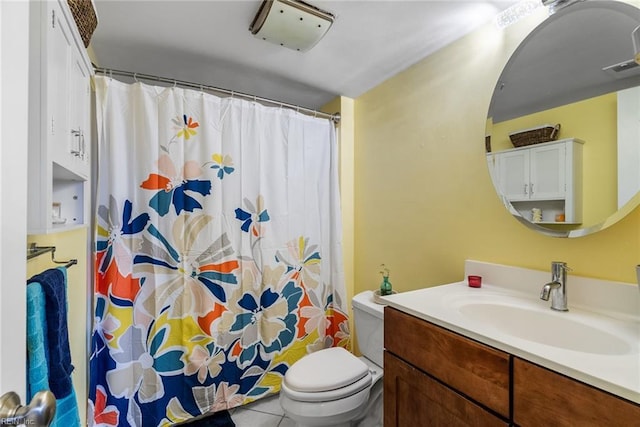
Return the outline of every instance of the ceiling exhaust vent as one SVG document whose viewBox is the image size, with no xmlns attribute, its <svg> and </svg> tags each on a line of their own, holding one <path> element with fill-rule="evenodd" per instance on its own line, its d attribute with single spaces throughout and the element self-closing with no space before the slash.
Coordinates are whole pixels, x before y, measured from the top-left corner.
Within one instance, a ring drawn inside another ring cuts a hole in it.
<svg viewBox="0 0 640 427">
<path fill-rule="evenodd" d="M 303 52 L 312 48 L 326 33 L 334 21 L 334 15 L 299 0 L 264 0 L 259 9 L 249 29 L 254 36 L 269 42 L 291 49 Z"/>
<path fill-rule="evenodd" d="M 628 77 L 628 73 L 633 70 L 637 72 L 639 67 L 638 63 L 634 60 L 629 60 L 606 67 L 602 70 L 616 78 L 624 78 Z"/>
</svg>

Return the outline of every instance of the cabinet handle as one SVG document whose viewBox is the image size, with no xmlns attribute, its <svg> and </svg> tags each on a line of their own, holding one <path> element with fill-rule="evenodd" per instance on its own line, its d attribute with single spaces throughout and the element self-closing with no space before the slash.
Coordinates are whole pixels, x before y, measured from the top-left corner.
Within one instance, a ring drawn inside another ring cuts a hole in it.
<svg viewBox="0 0 640 427">
<path fill-rule="evenodd" d="M 524 195 L 527 195 L 528 193 L 528 185 L 526 184 L 524 184 Z"/>
<path fill-rule="evenodd" d="M 81 132 L 80 139 L 81 156 L 82 160 L 85 160 L 86 152 L 86 148 L 85 137 L 84 132 Z"/>
<path fill-rule="evenodd" d="M 534 184 L 532 183 L 530 183 L 530 192 L 533 197 L 534 191 Z"/>
<path fill-rule="evenodd" d="M 81 146 L 81 142 L 82 132 L 80 128 L 77 129 L 79 130 L 72 129 L 71 132 L 74 138 L 78 137 L 76 146 L 72 147 L 71 154 L 72 154 L 77 157 L 81 157 L 82 153 Z"/>
</svg>

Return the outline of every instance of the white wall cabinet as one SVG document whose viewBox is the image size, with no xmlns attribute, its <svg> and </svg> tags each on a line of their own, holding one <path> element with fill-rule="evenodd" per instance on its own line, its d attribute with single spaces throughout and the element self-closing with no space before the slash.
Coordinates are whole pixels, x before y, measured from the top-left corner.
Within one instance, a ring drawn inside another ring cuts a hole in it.
<svg viewBox="0 0 640 427">
<path fill-rule="evenodd" d="M 561 223 L 578 224 L 582 222 L 582 151 L 583 141 L 571 138 L 493 153 L 496 170 L 496 178 L 502 194 L 523 217 L 532 220 L 531 210 L 536 207 L 542 211 L 542 223 L 548 224 L 557 223 L 555 215 L 564 214 L 565 218 Z"/>
<path fill-rule="evenodd" d="M 70 11 L 65 1 L 30 2 L 30 85 L 29 104 L 30 118 L 29 131 L 28 234 L 39 234 L 56 232 L 87 225 L 89 220 L 90 136 L 90 79 L 92 67 Z"/>
</svg>

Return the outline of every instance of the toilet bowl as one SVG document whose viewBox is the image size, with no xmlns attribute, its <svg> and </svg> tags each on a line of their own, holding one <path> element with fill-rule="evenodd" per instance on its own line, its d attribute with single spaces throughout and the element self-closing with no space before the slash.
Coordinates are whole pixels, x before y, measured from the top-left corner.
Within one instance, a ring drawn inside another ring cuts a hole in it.
<svg viewBox="0 0 640 427">
<path fill-rule="evenodd" d="M 359 346 L 363 356 L 357 357 L 341 347 L 327 348 L 308 355 L 299 360 L 289 368 L 282 383 L 279 399 L 285 414 L 296 422 L 299 427 L 316 426 L 357 426 L 366 423 L 366 427 L 382 425 L 383 329 L 383 306 L 373 302 L 373 292 L 366 291 L 355 296 L 353 300 L 353 308 L 355 325 Z"/>
</svg>

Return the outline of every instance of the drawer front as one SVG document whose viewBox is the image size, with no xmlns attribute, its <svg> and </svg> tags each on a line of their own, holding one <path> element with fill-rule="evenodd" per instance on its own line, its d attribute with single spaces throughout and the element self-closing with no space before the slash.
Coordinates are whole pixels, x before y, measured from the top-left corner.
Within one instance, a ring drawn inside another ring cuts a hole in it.
<svg viewBox="0 0 640 427">
<path fill-rule="evenodd" d="M 583 427 L 622 426 L 640 426 L 640 406 L 585 384 L 518 358 L 514 358 L 514 422 L 522 427 L 547 425 L 572 427 L 577 426 Z"/>
<path fill-rule="evenodd" d="M 499 418 L 470 400 L 447 387 L 388 352 L 385 352 L 384 393 L 384 427 L 425 427 L 436 426 L 459 427 L 508 427 L 508 422 Z"/>
<path fill-rule="evenodd" d="M 390 307 L 385 307 L 384 336 L 385 349 L 414 366 L 424 371 L 504 417 L 509 419 L 509 390 L 510 358 L 508 354 L 476 342 L 440 327 Z"/>
</svg>

